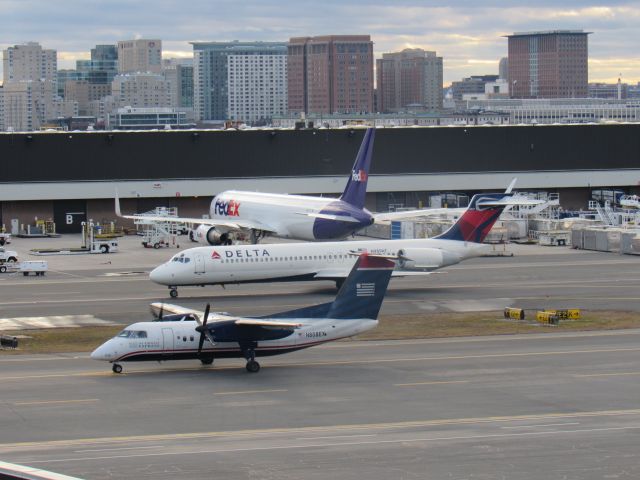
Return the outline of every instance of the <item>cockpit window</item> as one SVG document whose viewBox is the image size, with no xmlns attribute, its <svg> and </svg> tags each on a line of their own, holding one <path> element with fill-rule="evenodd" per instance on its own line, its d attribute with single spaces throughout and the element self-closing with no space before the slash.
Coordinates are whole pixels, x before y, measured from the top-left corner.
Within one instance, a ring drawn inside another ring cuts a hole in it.
<svg viewBox="0 0 640 480">
<path fill-rule="evenodd" d="M 145 331 L 141 331 L 127 330 L 125 329 L 117 335 L 118 337 L 123 338 L 128 338 L 132 339 L 141 338 L 147 338 L 147 332 Z"/>
<path fill-rule="evenodd" d="M 184 255 L 186 254 L 181 254 L 173 257 L 171 261 L 172 262 L 189 263 L 191 259 L 187 256 Z"/>
<path fill-rule="evenodd" d="M 153 319 L 154 322 L 164 322 L 187 321 L 196 321 L 195 315 L 191 314 L 170 314 L 165 316 L 164 314 L 162 318 Z"/>
</svg>

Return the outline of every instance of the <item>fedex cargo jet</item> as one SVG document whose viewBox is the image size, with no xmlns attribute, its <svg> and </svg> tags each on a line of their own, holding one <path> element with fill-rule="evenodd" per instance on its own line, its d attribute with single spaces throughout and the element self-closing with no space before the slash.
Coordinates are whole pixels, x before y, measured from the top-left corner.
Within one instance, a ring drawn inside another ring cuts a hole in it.
<svg viewBox="0 0 640 480">
<path fill-rule="evenodd" d="M 488 250 L 482 242 L 506 206 L 530 204 L 530 200 L 520 197 L 514 197 L 509 188 L 507 193 L 478 194 L 473 197 L 467 210 L 451 228 L 439 236 L 427 239 L 383 240 L 312 243 L 299 243 L 197 247 L 185 250 L 153 270 L 149 276 L 152 281 L 169 287 L 171 296 L 176 298 L 178 286 L 199 286 L 219 284 L 315 280 L 334 280 L 339 287 L 351 270 L 359 253 L 398 259 L 392 276 L 425 275 L 434 270 L 458 263 L 463 260 L 482 255 Z"/>
<path fill-rule="evenodd" d="M 371 128 L 366 131 L 344 190 L 339 199 L 332 198 L 230 190 L 221 193 L 213 198 L 210 208 L 210 219 L 159 216 L 151 215 L 122 215 L 116 194 L 116 214 L 124 218 L 157 222 L 172 222 L 199 225 L 192 233 L 192 239 L 206 245 L 231 245 L 230 232 L 242 231 L 250 234 L 253 244 L 266 235 L 310 241 L 321 241 L 342 239 L 374 223 L 374 216 L 364 207 L 367 184 L 376 129 Z"/>
</svg>

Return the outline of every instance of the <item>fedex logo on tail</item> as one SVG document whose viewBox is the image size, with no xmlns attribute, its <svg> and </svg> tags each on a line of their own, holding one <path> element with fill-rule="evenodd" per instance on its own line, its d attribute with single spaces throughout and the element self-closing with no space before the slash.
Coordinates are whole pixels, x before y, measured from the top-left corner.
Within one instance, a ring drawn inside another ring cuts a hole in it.
<svg viewBox="0 0 640 480">
<path fill-rule="evenodd" d="M 353 170 L 352 173 L 352 180 L 356 182 L 366 182 L 368 178 L 368 176 L 365 170 L 361 169 L 357 171 Z"/>
<path fill-rule="evenodd" d="M 215 203 L 214 210 L 215 214 L 219 215 L 235 217 L 239 216 L 239 212 L 240 202 L 233 200 L 225 201 L 217 199 Z"/>
</svg>

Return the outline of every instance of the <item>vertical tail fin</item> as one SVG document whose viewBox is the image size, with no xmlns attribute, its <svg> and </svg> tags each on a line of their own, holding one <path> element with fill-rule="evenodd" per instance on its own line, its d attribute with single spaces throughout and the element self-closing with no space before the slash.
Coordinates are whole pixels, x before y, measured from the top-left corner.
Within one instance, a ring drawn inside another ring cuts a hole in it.
<svg viewBox="0 0 640 480">
<path fill-rule="evenodd" d="M 360 209 L 364 207 L 367 184 L 373 148 L 375 133 L 375 128 L 370 128 L 366 130 L 348 181 L 345 189 L 340 199 Z"/>
<path fill-rule="evenodd" d="M 363 253 L 358 259 L 339 291 L 327 314 L 327 318 L 346 319 L 377 319 L 395 263 L 387 259 L 369 256 Z"/>
<path fill-rule="evenodd" d="M 509 199 L 513 196 L 509 193 L 491 193 L 474 195 L 467 209 L 454 225 L 445 232 L 435 238 L 442 239 L 455 240 L 481 243 L 485 238 L 505 208 L 510 205 Z"/>
</svg>

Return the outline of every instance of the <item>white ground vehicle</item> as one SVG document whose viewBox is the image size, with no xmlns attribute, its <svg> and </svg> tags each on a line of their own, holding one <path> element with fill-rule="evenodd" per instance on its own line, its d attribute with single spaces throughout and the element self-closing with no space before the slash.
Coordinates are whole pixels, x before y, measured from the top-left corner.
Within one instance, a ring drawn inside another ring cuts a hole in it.
<svg viewBox="0 0 640 480">
<path fill-rule="evenodd" d="M 0 267 L 5 267 L 4 270 L 0 268 L 0 272 L 6 272 L 6 264 L 11 263 L 16 263 L 18 260 L 18 256 L 17 252 L 8 250 L 4 248 L 0 247 Z"/>
<path fill-rule="evenodd" d="M 112 253 L 118 251 L 118 239 L 105 239 L 103 240 L 92 240 L 90 248 L 90 253 Z"/>
<path fill-rule="evenodd" d="M 24 261 L 19 263 L 17 267 L 17 271 L 23 273 L 24 276 L 28 276 L 30 273 L 34 273 L 37 276 L 43 276 L 48 270 L 48 265 L 47 261 Z"/>
</svg>

